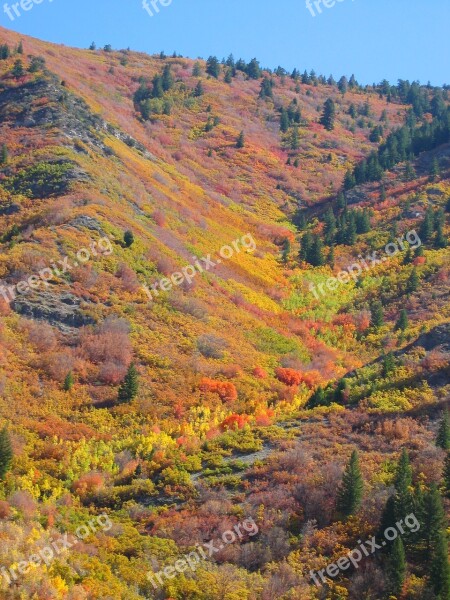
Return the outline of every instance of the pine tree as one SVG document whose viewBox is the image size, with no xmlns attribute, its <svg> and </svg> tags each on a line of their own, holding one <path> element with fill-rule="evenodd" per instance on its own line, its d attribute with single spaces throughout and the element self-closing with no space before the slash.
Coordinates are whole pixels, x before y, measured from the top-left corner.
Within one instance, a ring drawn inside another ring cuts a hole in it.
<svg viewBox="0 0 450 600">
<path fill-rule="evenodd" d="M 288 262 L 290 253 L 291 251 L 291 245 L 290 240 L 286 237 L 283 244 L 282 259 L 285 264 Z"/>
<path fill-rule="evenodd" d="M 427 243 L 431 241 L 434 231 L 434 215 L 433 211 L 430 206 L 426 211 L 423 222 L 421 224 L 419 231 L 419 235 L 422 242 Z"/>
<path fill-rule="evenodd" d="M 236 148 L 240 149 L 245 147 L 245 136 L 244 131 L 241 131 L 237 140 L 236 144 Z"/>
<path fill-rule="evenodd" d="M 156 74 L 153 78 L 152 83 L 152 97 L 155 98 L 162 98 L 164 94 L 164 91 L 162 83 L 162 78 L 160 75 Z"/>
<path fill-rule="evenodd" d="M 395 330 L 399 330 L 404 332 L 407 329 L 409 325 L 408 314 L 405 308 L 400 311 L 400 314 L 395 326 Z"/>
<path fill-rule="evenodd" d="M 167 64 L 164 68 L 162 76 L 162 85 L 164 92 L 168 91 L 172 88 L 174 84 L 174 80 L 173 76 L 171 72 L 171 68 L 169 64 Z"/>
<path fill-rule="evenodd" d="M 332 131 L 335 125 L 336 109 L 335 104 L 333 100 L 329 98 L 325 102 L 322 115 L 320 122 L 328 131 Z"/>
<path fill-rule="evenodd" d="M 24 76 L 25 72 L 22 61 L 21 59 L 17 59 L 14 64 L 12 71 L 12 74 L 15 78 L 19 78 Z"/>
<path fill-rule="evenodd" d="M 335 242 L 336 230 L 336 219 L 331 205 L 326 212 L 324 216 L 324 225 L 325 223 L 324 232 L 324 240 L 327 245 L 331 245 Z"/>
<path fill-rule="evenodd" d="M 74 384 L 74 379 L 72 371 L 71 371 L 66 375 L 63 386 L 64 391 L 70 391 L 72 388 Z"/>
<path fill-rule="evenodd" d="M 266 77 L 265 76 L 262 82 L 259 96 L 261 99 L 272 98 L 273 98 L 273 90 L 272 92 L 273 85 L 273 81 Z"/>
<path fill-rule="evenodd" d="M 440 174 L 440 168 L 438 159 L 435 157 L 433 160 L 430 171 L 430 179 L 431 181 L 435 181 L 439 178 Z"/>
<path fill-rule="evenodd" d="M 23 44 L 21 40 L 18 45 L 16 50 L 17 54 L 22 54 L 24 53 Z"/>
<path fill-rule="evenodd" d="M 290 148 L 295 151 L 299 149 L 300 145 L 300 139 L 299 130 L 298 126 L 294 126 L 296 127 L 293 127 L 290 141 Z"/>
<path fill-rule="evenodd" d="M 225 73 L 224 80 L 225 83 L 230 84 L 232 83 L 233 72 L 232 69 L 227 69 Z"/>
<path fill-rule="evenodd" d="M 323 250 L 323 245 L 320 236 L 316 235 L 313 237 L 313 241 L 310 252 L 308 257 L 308 261 L 311 265 L 316 267 L 321 266 L 325 264 L 325 260 Z"/>
<path fill-rule="evenodd" d="M 436 445 L 441 448 L 445 450 L 450 450 L 450 419 L 447 407 L 445 408 L 440 422 L 438 431 L 436 439 Z"/>
<path fill-rule="evenodd" d="M 252 79 L 259 79 L 261 76 L 261 69 L 258 60 L 254 57 L 247 66 L 246 71 L 247 75 Z"/>
<path fill-rule="evenodd" d="M 410 514 L 413 506 L 413 498 L 411 490 L 412 486 L 412 468 L 410 464 L 409 457 L 407 450 L 404 447 L 398 463 L 394 481 L 396 492 L 394 496 L 395 508 L 395 514 L 397 519 L 404 518 L 404 516 Z"/>
<path fill-rule="evenodd" d="M 281 108 L 280 121 L 280 129 L 282 133 L 286 133 L 288 130 L 290 124 L 288 114 L 285 108 Z"/>
<path fill-rule="evenodd" d="M 5 426 L 0 433 L 0 480 L 4 480 L 6 473 L 10 470 L 13 458 L 13 452 L 10 439 L 9 434 Z"/>
<path fill-rule="evenodd" d="M 220 74 L 221 68 L 218 59 L 214 56 L 210 56 L 207 61 L 207 65 L 206 70 L 207 74 L 208 74 L 215 78 L 218 78 Z"/>
<path fill-rule="evenodd" d="M 397 537 L 393 543 L 388 561 L 387 569 L 389 582 L 389 590 L 393 596 L 397 597 L 401 592 L 405 579 L 407 566 L 404 546 L 401 537 Z"/>
<path fill-rule="evenodd" d="M 336 208 L 340 211 L 346 209 L 347 205 L 346 199 L 344 193 L 340 191 L 337 197 Z"/>
<path fill-rule="evenodd" d="M 383 357 L 382 366 L 382 373 L 383 377 L 387 377 L 395 368 L 395 360 L 394 356 L 392 352 L 388 352 L 390 353 L 384 355 Z"/>
<path fill-rule="evenodd" d="M 346 379 L 342 378 L 338 383 L 334 391 L 333 398 L 336 403 L 346 403 L 348 400 L 350 390 Z"/>
<path fill-rule="evenodd" d="M 439 600 L 450 600 L 450 573 L 448 557 L 448 545 L 447 536 L 445 531 L 441 531 L 438 539 L 435 544 L 433 549 L 430 573 L 430 579 L 434 592 Z"/>
<path fill-rule="evenodd" d="M 131 247 L 131 246 L 134 242 L 134 235 L 132 231 L 128 230 L 124 232 L 124 243 L 126 247 Z"/>
<path fill-rule="evenodd" d="M 364 484 L 362 476 L 360 471 L 358 455 L 357 451 L 353 451 L 350 460 L 345 469 L 341 485 L 338 491 L 337 511 L 345 518 L 346 518 L 356 513 L 361 504 Z"/>
<path fill-rule="evenodd" d="M 204 90 L 203 85 L 201 80 L 199 80 L 194 91 L 194 96 L 196 97 L 200 97 L 204 94 Z"/>
<path fill-rule="evenodd" d="M 89 50 L 94 51 L 96 50 L 96 43 L 94 42 L 92 42 L 89 47 Z"/>
<path fill-rule="evenodd" d="M 304 233 L 301 240 L 301 244 L 299 254 L 300 259 L 307 262 L 310 255 L 311 248 L 313 243 L 313 236 L 309 231 Z"/>
<path fill-rule="evenodd" d="M 314 392 L 311 396 L 308 402 L 307 407 L 308 408 L 314 408 L 319 406 L 323 406 L 327 405 L 327 402 L 324 390 L 320 385 Z"/>
<path fill-rule="evenodd" d="M 448 498 L 450 495 L 450 451 L 447 451 L 447 452 L 444 464 L 443 473 L 443 485 L 445 493 L 445 494 Z"/>
<path fill-rule="evenodd" d="M 2 144 L 0 152 L 0 164 L 6 164 L 8 160 L 8 151 L 7 146 L 6 144 Z"/>
<path fill-rule="evenodd" d="M 411 273 L 407 281 L 406 288 L 406 292 L 409 293 L 413 293 L 417 291 L 420 283 L 420 279 L 418 275 L 417 270 L 418 269 L 414 268 Z"/>
<path fill-rule="evenodd" d="M 384 537 L 384 532 L 390 527 L 395 527 L 396 523 L 396 511 L 395 498 L 393 495 L 388 498 L 385 507 L 382 513 L 378 530 L 378 537 Z M 393 542 L 387 540 L 384 552 L 388 551 L 389 547 Z"/>
<path fill-rule="evenodd" d="M 432 484 L 429 490 L 424 494 L 423 501 L 423 511 L 421 529 L 422 538 L 423 538 L 426 544 L 426 551 L 428 556 L 439 537 L 441 532 L 444 528 L 445 530 L 446 522 L 445 514 L 440 493 L 436 485 L 437 484 Z"/>
<path fill-rule="evenodd" d="M 381 327 L 384 323 L 384 313 L 382 303 L 379 301 L 374 301 L 371 305 L 370 309 L 371 313 L 371 326 L 377 329 Z"/>
<path fill-rule="evenodd" d="M 131 402 L 137 395 L 139 387 L 138 376 L 137 371 L 134 365 L 135 364 L 131 364 L 123 381 L 119 388 L 118 397 L 118 402 L 123 403 Z"/>
</svg>

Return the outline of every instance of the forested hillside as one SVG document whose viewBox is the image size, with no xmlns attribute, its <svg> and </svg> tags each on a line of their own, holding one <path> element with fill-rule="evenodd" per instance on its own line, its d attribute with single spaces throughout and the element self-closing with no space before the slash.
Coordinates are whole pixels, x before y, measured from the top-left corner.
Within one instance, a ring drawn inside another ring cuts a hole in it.
<svg viewBox="0 0 450 600">
<path fill-rule="evenodd" d="M 306 600 L 450 600 L 446 515 L 450 506 L 449 321 L 450 108 L 448 89 L 403 81 L 362 86 L 351 76 L 265 70 L 257 61 L 144 54 L 106 47 L 79 50 L 40 41 L 0 28 L 0 479 L 1 599 Z M 326 567 L 401 522 L 405 532 L 332 573 Z M 234 539 L 193 564 L 157 575 L 226 532 L 234 531 Z M 46 557 L 38 551 L 68 534 L 74 546 Z M 85 536 L 77 532 L 96 520 Z"/>
</svg>

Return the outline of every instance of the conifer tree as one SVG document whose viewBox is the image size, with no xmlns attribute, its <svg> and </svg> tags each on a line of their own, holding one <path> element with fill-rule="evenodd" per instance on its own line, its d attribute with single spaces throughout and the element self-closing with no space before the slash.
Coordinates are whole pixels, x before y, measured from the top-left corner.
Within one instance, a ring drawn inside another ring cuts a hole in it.
<svg viewBox="0 0 450 600">
<path fill-rule="evenodd" d="M 194 78 L 195 77 L 200 77 L 202 72 L 201 68 L 201 64 L 197 61 L 194 65 L 192 74 Z"/>
<path fill-rule="evenodd" d="M 371 305 L 370 309 L 371 315 L 371 325 L 376 329 L 380 328 L 384 323 L 384 313 L 382 303 L 379 301 L 374 301 Z"/>
<path fill-rule="evenodd" d="M 412 484 L 412 468 L 410 464 L 409 457 L 407 450 L 404 448 L 399 460 L 395 476 L 394 484 L 396 491 L 394 498 L 395 506 L 395 514 L 397 519 L 400 519 L 411 513 L 413 507 Z"/>
<path fill-rule="evenodd" d="M 289 125 L 289 119 L 288 114 L 285 108 L 281 108 L 280 121 L 280 129 L 282 133 L 286 133 L 288 131 Z"/>
<path fill-rule="evenodd" d="M 395 330 L 399 330 L 404 332 L 408 327 L 409 323 L 408 316 L 406 309 L 401 309 L 400 314 L 395 326 Z"/>
<path fill-rule="evenodd" d="M 118 395 L 118 402 L 123 403 L 131 402 L 137 395 L 139 387 L 138 376 L 137 371 L 134 365 L 135 364 L 131 364 L 123 381 L 119 388 Z"/>
<path fill-rule="evenodd" d="M 324 232 L 324 239 L 326 244 L 331 245 L 335 242 L 336 230 L 336 219 L 331 205 L 326 212 L 324 216 L 324 225 L 325 223 Z"/>
<path fill-rule="evenodd" d="M 360 471 L 358 455 L 357 451 L 353 451 L 350 460 L 345 469 L 341 485 L 338 491 L 337 510 L 344 518 L 346 518 L 356 513 L 361 504 L 364 484 L 363 483 L 363 479 Z"/>
<path fill-rule="evenodd" d="M 285 264 L 288 262 L 290 253 L 291 251 L 291 245 L 290 240 L 286 237 L 283 244 L 282 259 Z"/>
<path fill-rule="evenodd" d="M 338 383 L 334 391 L 333 398 L 336 403 L 346 403 L 348 400 L 349 392 L 349 388 L 347 380 L 343 377 Z"/>
<path fill-rule="evenodd" d="M 328 131 L 332 131 L 335 125 L 336 109 L 335 104 L 333 100 L 329 98 L 326 101 L 324 105 L 323 112 L 321 117 L 320 122 Z"/>
<path fill-rule="evenodd" d="M 25 72 L 22 61 L 21 59 L 17 59 L 14 64 L 14 66 L 12 70 L 12 73 L 15 78 L 19 78 L 24 76 Z"/>
<path fill-rule="evenodd" d="M 23 42 L 21 41 L 20 41 L 17 47 L 17 54 L 23 54 L 24 52 L 23 46 Z"/>
<path fill-rule="evenodd" d="M 204 90 L 203 85 L 201 80 L 199 80 L 194 91 L 194 96 L 196 97 L 200 97 L 204 94 Z"/>
<path fill-rule="evenodd" d="M 308 258 L 308 262 L 313 266 L 321 266 L 325 264 L 325 260 L 323 250 L 323 246 L 322 241 L 319 235 L 313 236 L 313 241 L 310 252 Z"/>
<path fill-rule="evenodd" d="M 4 480 L 6 473 L 10 470 L 13 458 L 13 452 L 9 435 L 8 431 L 5 426 L 0 433 L 0 480 Z"/>
<path fill-rule="evenodd" d="M 417 270 L 418 269 L 414 268 L 411 273 L 407 281 L 406 288 L 407 293 L 412 293 L 416 292 L 418 288 L 420 283 L 420 279 L 418 275 Z"/>
<path fill-rule="evenodd" d="M 236 148 L 240 149 L 245 147 L 245 136 L 244 131 L 241 131 L 237 140 L 236 144 Z"/>
<path fill-rule="evenodd" d="M 430 573 L 430 581 L 437 598 L 440 600 L 450 600 L 450 571 L 448 557 L 448 545 L 447 536 L 445 531 L 441 531 L 433 549 Z"/>
<path fill-rule="evenodd" d="M 395 360 L 394 356 L 392 352 L 389 352 L 383 356 L 382 367 L 382 374 L 385 378 L 386 377 L 395 369 Z"/>
<path fill-rule="evenodd" d="M 423 507 L 421 529 L 422 538 L 425 540 L 426 546 L 426 551 L 428 555 L 439 538 L 441 531 L 445 529 L 446 523 L 445 514 L 440 493 L 436 485 L 437 484 L 432 484 L 429 490 L 426 491 L 423 498 Z"/>
<path fill-rule="evenodd" d="M 428 243 L 431 241 L 434 231 L 434 215 L 433 211 L 431 207 L 428 207 L 425 213 L 424 219 L 420 226 L 419 233 L 420 238 L 424 243 Z"/>
<path fill-rule="evenodd" d="M 314 392 L 310 398 L 308 402 L 308 408 L 314 408 L 319 406 L 323 406 L 327 404 L 325 393 L 322 387 L 320 385 Z"/>
<path fill-rule="evenodd" d="M 389 590 L 393 596 L 397 597 L 401 591 L 405 581 L 407 565 L 403 541 L 399 535 L 393 542 L 390 555 L 388 559 L 388 568 Z"/>
<path fill-rule="evenodd" d="M 173 86 L 174 84 L 174 80 L 173 76 L 171 72 L 171 68 L 169 64 L 167 64 L 164 68 L 162 76 L 162 87 L 165 92 L 170 90 Z"/>
<path fill-rule="evenodd" d="M 6 164 L 8 160 L 8 150 L 6 144 L 2 144 L 0 152 L 0 164 Z"/>
<path fill-rule="evenodd" d="M 447 407 L 445 408 L 440 422 L 438 431 L 436 439 L 436 445 L 441 448 L 445 450 L 450 450 L 450 419 Z"/>
<path fill-rule="evenodd" d="M 445 493 L 445 494 L 448 498 L 450 495 L 450 451 L 447 451 L 446 457 L 444 462 L 443 475 L 443 485 Z"/>
<path fill-rule="evenodd" d="M 213 77 L 217 79 L 219 77 L 221 69 L 218 59 L 214 56 L 210 56 L 207 61 L 206 72 Z"/>
<path fill-rule="evenodd" d="M 132 231 L 128 230 L 124 232 L 124 243 L 126 247 L 131 247 L 131 246 L 134 242 L 134 235 Z"/>
<path fill-rule="evenodd" d="M 313 235 L 308 231 L 303 234 L 301 241 L 301 244 L 299 254 L 299 258 L 304 261 L 308 261 L 308 257 L 310 256 L 310 253 L 313 242 Z"/>
<path fill-rule="evenodd" d="M 70 391 L 72 388 L 74 384 L 74 379 L 72 371 L 71 371 L 66 375 L 63 386 L 64 391 Z"/>
</svg>

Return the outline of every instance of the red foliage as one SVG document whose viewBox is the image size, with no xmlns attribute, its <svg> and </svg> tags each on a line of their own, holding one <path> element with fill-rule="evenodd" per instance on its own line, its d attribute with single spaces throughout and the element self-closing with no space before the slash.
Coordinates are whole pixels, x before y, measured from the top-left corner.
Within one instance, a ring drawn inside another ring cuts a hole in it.
<svg viewBox="0 0 450 600">
<path fill-rule="evenodd" d="M 299 385 L 302 381 L 302 373 L 293 369 L 280 367 L 275 370 L 275 374 L 278 380 L 285 384 L 289 386 Z"/>
<path fill-rule="evenodd" d="M 10 517 L 11 513 L 10 505 L 5 501 L 1 500 L 0 503 L 0 519 L 5 519 L 9 517 Z"/>
<path fill-rule="evenodd" d="M 267 373 L 262 367 L 258 366 L 256 366 L 253 371 L 253 375 L 258 379 L 266 379 L 267 377 Z"/>
<path fill-rule="evenodd" d="M 73 484 L 72 488 L 73 492 L 81 496 L 86 496 L 86 495 L 98 492 L 104 485 L 104 480 L 103 476 L 99 473 L 90 473 L 84 475 Z"/>
<path fill-rule="evenodd" d="M 232 414 L 227 417 L 220 425 L 220 429 L 223 431 L 243 429 L 248 423 L 251 416 L 245 415 Z"/>
<path fill-rule="evenodd" d="M 222 400 L 231 402 L 237 400 L 238 394 L 235 385 L 231 383 L 227 382 L 218 381 L 207 378 L 203 378 L 200 383 L 199 389 L 203 392 L 217 393 Z"/>
<path fill-rule="evenodd" d="M 272 409 L 264 409 L 266 410 L 262 410 L 255 415 L 255 421 L 258 426 L 267 426 L 271 424 L 275 413 Z"/>
<path fill-rule="evenodd" d="M 426 258 L 422 256 L 418 256 L 420 257 L 416 257 L 413 261 L 413 265 L 415 266 L 422 265 L 426 263 Z"/>
</svg>

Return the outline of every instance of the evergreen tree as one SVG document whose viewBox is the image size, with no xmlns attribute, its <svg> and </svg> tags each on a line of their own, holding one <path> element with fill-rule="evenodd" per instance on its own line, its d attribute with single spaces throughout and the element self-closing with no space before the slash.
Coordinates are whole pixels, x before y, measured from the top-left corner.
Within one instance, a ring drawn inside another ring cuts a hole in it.
<svg viewBox="0 0 450 600">
<path fill-rule="evenodd" d="M 13 456 L 13 452 L 9 434 L 5 426 L 0 433 L 0 480 L 4 480 L 6 474 L 10 469 L 12 464 Z"/>
<path fill-rule="evenodd" d="M 404 332 L 408 327 L 409 323 L 408 316 L 406 309 L 401 309 L 400 314 L 395 326 L 395 330 L 399 330 Z"/>
<path fill-rule="evenodd" d="M 17 54 L 22 54 L 24 53 L 23 44 L 21 40 L 18 45 L 16 50 Z"/>
<path fill-rule="evenodd" d="M 440 174 L 440 168 L 438 159 L 435 157 L 433 160 L 430 171 L 430 179 L 431 181 L 435 181 L 439 178 Z"/>
<path fill-rule="evenodd" d="M 396 519 L 401 519 L 412 512 L 413 505 L 412 484 L 412 468 L 410 464 L 409 457 L 407 450 L 404 448 L 398 463 L 394 481 L 396 492 L 394 496 L 395 510 Z"/>
<path fill-rule="evenodd" d="M 74 379 L 72 371 L 71 371 L 66 375 L 63 386 L 64 391 L 70 391 L 72 388 L 74 384 Z"/>
<path fill-rule="evenodd" d="M 434 231 L 434 214 L 432 208 L 428 207 L 425 214 L 424 219 L 420 226 L 419 233 L 422 242 L 427 243 L 431 241 Z"/>
<path fill-rule="evenodd" d="M 196 97 L 200 97 L 204 94 L 204 90 L 203 85 L 201 80 L 199 80 L 194 91 L 194 96 Z"/>
<path fill-rule="evenodd" d="M 152 83 L 153 84 L 152 91 L 152 97 L 155 98 L 162 98 L 164 94 L 164 91 L 162 83 L 162 78 L 160 75 L 156 74 L 153 78 Z"/>
<path fill-rule="evenodd" d="M 379 301 L 374 301 L 371 305 L 370 309 L 371 315 L 371 326 L 376 329 L 380 328 L 384 323 L 384 313 L 382 303 Z"/>
<path fill-rule="evenodd" d="M 353 172 L 350 170 L 348 170 L 345 175 L 344 180 L 344 189 L 347 190 L 351 189 L 356 186 L 356 181 Z"/>
<path fill-rule="evenodd" d="M 200 77 L 202 73 L 201 64 L 197 61 L 194 65 L 192 74 L 194 78 L 195 77 Z"/>
<path fill-rule="evenodd" d="M 210 56 L 207 61 L 206 68 L 206 72 L 210 75 L 215 78 L 218 78 L 220 74 L 221 68 L 218 59 L 214 56 Z"/>
<path fill-rule="evenodd" d="M 420 283 L 420 279 L 418 275 L 416 267 L 415 269 L 414 267 L 407 281 L 406 288 L 406 292 L 409 293 L 413 293 L 417 291 Z"/>
<path fill-rule="evenodd" d="M 22 61 L 21 59 L 17 59 L 14 64 L 12 71 L 12 74 L 15 78 L 19 78 L 24 76 L 25 72 Z"/>
<path fill-rule="evenodd" d="M 336 403 L 345 403 L 348 401 L 349 393 L 350 392 L 347 380 L 343 377 L 338 383 L 334 391 L 333 398 Z"/>
<path fill-rule="evenodd" d="M 395 528 L 396 524 L 396 507 L 394 494 L 388 498 L 385 507 L 382 513 L 380 523 L 378 530 L 378 537 L 384 537 L 384 533 L 390 526 Z M 389 547 L 393 542 L 387 540 L 384 552 L 387 552 Z"/>
<path fill-rule="evenodd" d="M 440 422 L 438 431 L 436 439 L 436 445 L 441 448 L 445 450 L 450 450 L 450 419 L 447 407 L 445 408 Z"/>
<path fill-rule="evenodd" d="M 298 126 L 294 126 L 296 127 L 293 127 L 291 136 L 290 143 L 291 150 L 295 151 L 299 149 L 300 145 L 300 139 L 299 130 Z"/>
<path fill-rule="evenodd" d="M 325 102 L 322 115 L 320 122 L 328 131 L 332 131 L 335 125 L 336 109 L 335 104 L 333 100 L 329 98 Z"/>
<path fill-rule="evenodd" d="M 313 393 L 310 398 L 306 407 L 311 409 L 320 406 L 325 406 L 328 404 L 324 390 L 320 385 Z"/>
<path fill-rule="evenodd" d="M 123 403 L 131 402 L 137 395 L 139 387 L 137 371 L 133 363 L 131 364 L 123 381 L 119 388 L 118 395 L 118 402 Z"/>
<path fill-rule="evenodd" d="M 448 498 L 450 495 L 450 451 L 447 451 L 445 460 L 444 464 L 443 475 L 443 481 L 445 494 Z"/>
<path fill-rule="evenodd" d="M 432 560 L 430 574 L 430 579 L 434 592 L 439 600 L 450 600 L 450 573 L 448 557 L 448 544 L 446 532 L 441 530 L 439 537 L 434 546 L 432 556 Z"/>
<path fill-rule="evenodd" d="M 443 231 L 443 225 L 439 222 L 436 228 L 436 236 L 435 240 L 434 245 L 436 248 L 441 249 L 446 248 L 448 245 L 448 241 Z"/>
<path fill-rule="evenodd" d="M 261 76 L 261 69 L 258 60 L 254 57 L 247 66 L 246 71 L 247 75 L 252 79 L 259 79 Z"/>
<path fill-rule="evenodd" d="M 8 150 L 6 144 L 2 144 L 0 151 L 0 164 L 6 164 L 8 160 Z"/>
<path fill-rule="evenodd" d="M 313 242 L 313 236 L 309 231 L 304 233 L 301 240 L 301 244 L 299 254 L 300 259 L 307 262 L 310 255 L 311 250 Z"/>
<path fill-rule="evenodd" d="M 225 83 L 230 84 L 232 83 L 233 72 L 232 69 L 227 69 L 225 73 L 224 80 Z"/>
<path fill-rule="evenodd" d="M 404 546 L 401 537 L 397 537 L 393 542 L 390 555 L 388 561 L 387 569 L 389 584 L 389 590 L 392 595 L 396 597 L 400 594 L 405 580 L 407 566 Z"/>
<path fill-rule="evenodd" d="M 96 50 L 96 46 L 95 42 L 92 42 L 90 46 L 89 45 L 89 50 L 94 51 Z"/>
<path fill-rule="evenodd" d="M 286 133 L 288 130 L 290 124 L 288 114 L 285 108 L 281 108 L 280 121 L 280 128 L 281 132 Z"/>
<path fill-rule="evenodd" d="M 358 453 L 353 451 L 349 462 L 344 472 L 342 482 L 338 492 L 337 511 L 345 518 L 346 518 L 356 513 L 361 504 L 364 484 L 359 465 Z"/>
<path fill-rule="evenodd" d="M 340 211 L 346 209 L 347 205 L 346 199 L 344 193 L 340 191 L 337 197 L 336 208 Z"/>
<path fill-rule="evenodd" d="M 290 253 L 291 251 L 291 245 L 290 240 L 286 237 L 283 244 L 282 259 L 285 264 L 288 262 Z"/>
<path fill-rule="evenodd" d="M 348 87 L 348 81 L 346 77 L 344 76 L 339 80 L 338 84 L 338 88 L 340 92 L 344 95 L 347 91 Z"/>
<path fill-rule="evenodd" d="M 245 147 L 245 136 L 244 131 L 241 131 L 237 140 L 236 144 L 236 148 L 240 149 Z"/>
<path fill-rule="evenodd" d="M 124 243 L 126 247 L 131 247 L 131 246 L 134 242 L 134 235 L 132 231 L 128 230 L 124 232 Z"/>
<path fill-rule="evenodd" d="M 325 223 L 324 232 L 324 240 L 327 245 L 331 245 L 335 242 L 336 230 L 336 219 L 332 207 L 330 206 L 325 213 L 324 218 L 324 225 Z"/>
<path fill-rule="evenodd" d="M 446 519 L 441 497 L 436 484 L 432 484 L 429 490 L 425 492 L 423 500 L 423 508 L 421 528 L 421 535 L 425 542 L 427 555 L 428 557 L 433 547 L 438 540 L 441 532 L 446 527 Z"/>
<path fill-rule="evenodd" d="M 387 377 L 395 368 L 395 360 L 394 356 L 392 352 L 388 352 L 390 353 L 384 355 L 383 357 L 382 366 L 382 373 L 383 377 Z"/>
<path fill-rule="evenodd" d="M 164 68 L 162 76 L 162 82 L 161 80 L 163 90 L 164 92 L 168 91 L 172 88 L 174 84 L 174 80 L 173 76 L 171 72 L 171 68 L 169 64 L 167 64 Z"/>
<path fill-rule="evenodd" d="M 320 236 L 316 235 L 313 236 L 313 240 L 309 255 L 307 259 L 310 264 L 315 267 L 325 265 L 325 260 L 323 250 L 323 245 Z"/>
</svg>

